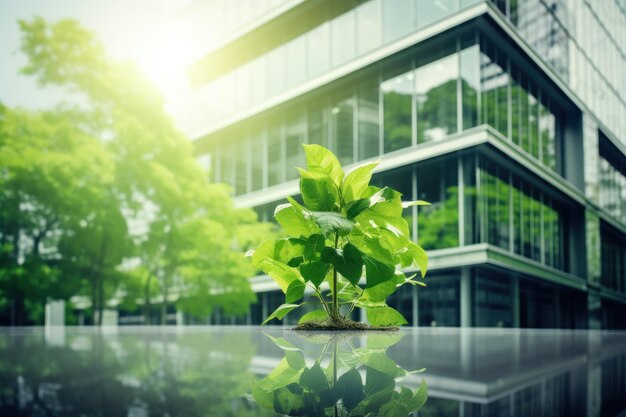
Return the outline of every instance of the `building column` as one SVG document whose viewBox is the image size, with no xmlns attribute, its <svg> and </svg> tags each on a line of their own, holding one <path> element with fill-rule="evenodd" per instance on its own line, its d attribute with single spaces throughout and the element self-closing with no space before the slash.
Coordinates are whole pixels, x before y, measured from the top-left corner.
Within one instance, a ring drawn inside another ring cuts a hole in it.
<svg viewBox="0 0 626 417">
<path fill-rule="evenodd" d="M 472 316 L 472 299 L 471 276 L 471 272 L 469 268 L 464 268 L 461 270 L 460 285 L 460 303 L 461 323 L 461 327 L 471 327 L 474 323 Z"/>
<path fill-rule="evenodd" d="M 418 307 L 419 303 L 418 296 L 418 290 L 416 285 L 412 285 L 412 317 L 413 327 L 418 327 L 419 325 L 419 314 Z"/>
</svg>

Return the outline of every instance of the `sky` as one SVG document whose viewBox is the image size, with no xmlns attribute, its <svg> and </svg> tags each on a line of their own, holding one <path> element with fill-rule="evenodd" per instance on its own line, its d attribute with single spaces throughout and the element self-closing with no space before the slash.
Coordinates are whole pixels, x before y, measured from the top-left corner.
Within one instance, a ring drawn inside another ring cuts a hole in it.
<svg viewBox="0 0 626 417">
<path fill-rule="evenodd" d="M 163 0 L 0 0 L 0 102 L 11 107 L 20 107 L 32 109 L 42 109 L 52 107 L 61 97 L 60 92 L 50 88 L 43 90 L 38 87 L 32 78 L 18 74 L 19 68 L 24 65 L 25 59 L 19 51 L 20 35 L 18 20 L 40 16 L 50 22 L 55 22 L 64 18 L 72 18 L 77 20 L 85 27 L 93 31 L 105 46 L 108 54 L 117 59 L 126 60 L 134 60 L 161 89 L 166 97 L 168 85 L 163 80 L 164 76 L 163 71 L 157 71 L 161 65 L 155 65 L 155 55 L 159 49 L 158 41 L 167 37 L 167 23 Z M 161 63 L 167 58 L 160 54 Z"/>
</svg>

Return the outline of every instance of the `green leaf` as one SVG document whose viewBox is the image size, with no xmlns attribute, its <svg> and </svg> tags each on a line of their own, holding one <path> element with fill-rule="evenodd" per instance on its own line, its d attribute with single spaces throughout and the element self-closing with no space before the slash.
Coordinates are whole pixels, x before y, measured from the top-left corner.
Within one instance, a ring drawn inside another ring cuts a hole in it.
<svg viewBox="0 0 626 417">
<path fill-rule="evenodd" d="M 286 314 L 287 314 L 296 308 L 300 307 L 301 306 L 297 304 L 283 304 L 277 308 L 261 325 L 265 325 L 268 322 L 275 318 L 279 319 L 277 320 L 282 320 Z"/>
<path fill-rule="evenodd" d="M 352 409 L 358 405 L 365 397 L 364 391 L 364 387 L 361 376 L 358 370 L 353 368 L 341 375 L 333 388 L 334 397 L 338 399 L 343 399 L 343 405 L 348 409 Z"/>
<path fill-rule="evenodd" d="M 306 215 L 307 213 L 300 210 L 292 204 L 283 204 L 276 207 L 274 217 L 288 235 L 293 236 L 307 236 L 318 231 L 318 227 L 312 219 Z"/>
<path fill-rule="evenodd" d="M 313 211 L 332 211 L 338 202 L 339 198 L 338 190 L 336 185 L 329 177 L 318 174 L 314 174 L 300 168 L 298 168 L 300 175 L 300 191 L 305 204 L 306 208 Z"/>
<path fill-rule="evenodd" d="M 262 242 L 255 250 L 252 255 L 252 263 L 255 268 L 261 269 L 260 264 L 264 261 L 268 259 L 274 259 L 274 246 L 277 240 L 273 239 L 269 239 Z"/>
<path fill-rule="evenodd" d="M 325 237 L 320 234 L 313 234 L 307 239 L 305 247 L 304 258 L 307 261 L 319 260 L 322 251 L 325 245 Z"/>
<path fill-rule="evenodd" d="M 273 405 L 274 391 L 299 380 L 301 371 L 293 368 L 289 365 L 287 358 L 283 358 L 275 369 L 264 379 L 253 385 L 252 391 L 252 395 L 256 402 L 264 408 L 271 410 L 273 410 Z"/>
<path fill-rule="evenodd" d="M 300 351 L 300 349 L 296 346 L 292 344 L 288 341 L 282 337 L 275 338 L 265 333 L 263 334 L 270 339 L 276 346 L 283 350 L 288 351 Z"/>
<path fill-rule="evenodd" d="M 325 374 L 317 361 L 312 367 L 303 371 L 300 380 L 300 385 L 316 393 L 319 393 L 324 390 L 329 388 L 328 381 Z"/>
<path fill-rule="evenodd" d="M 365 265 L 366 273 L 366 288 L 374 287 L 382 283 L 393 279 L 395 272 L 395 267 L 389 265 L 381 262 L 369 256 L 365 255 L 363 259 Z"/>
<path fill-rule="evenodd" d="M 306 409 L 303 397 L 293 392 L 287 387 L 283 387 L 274 391 L 273 406 L 275 412 L 285 415 L 302 415 Z"/>
<path fill-rule="evenodd" d="M 420 386 L 413 396 L 413 400 L 407 405 L 411 412 L 415 412 L 422 408 L 422 406 L 426 403 L 428 396 L 428 390 L 426 382 L 423 378 L 420 385 Z"/>
<path fill-rule="evenodd" d="M 348 242 L 343 248 L 343 263 L 339 269 L 338 267 L 338 272 L 354 285 L 357 285 L 362 276 L 363 272 L 363 257 L 360 251 L 355 246 Z"/>
<path fill-rule="evenodd" d="M 327 312 L 323 310 L 314 310 L 305 314 L 299 319 L 298 324 L 302 324 L 311 321 L 322 321 L 328 318 L 329 317 Z"/>
<path fill-rule="evenodd" d="M 302 281 L 303 279 L 297 269 L 292 268 L 287 265 L 273 259 L 265 259 L 260 263 L 258 267 L 276 282 L 284 293 L 286 293 L 288 286 L 294 281 L 298 280 Z"/>
<path fill-rule="evenodd" d="M 299 300 L 303 298 L 304 295 L 305 285 L 302 281 L 297 280 L 291 282 L 287 289 L 286 293 L 286 297 L 285 301 L 289 304 L 294 303 Z"/>
<path fill-rule="evenodd" d="M 359 166 L 346 175 L 341 185 L 341 191 L 343 199 L 346 203 L 362 198 L 362 194 L 367 188 L 371 179 L 373 170 L 381 161 L 375 161 L 377 162 L 372 162 Z"/>
<path fill-rule="evenodd" d="M 354 226 L 354 222 L 352 220 L 348 219 L 339 213 L 331 212 L 311 212 L 312 217 L 321 230 L 323 235 L 327 237 L 336 233 L 337 232 L 341 236 L 348 235 L 352 230 Z"/>
<path fill-rule="evenodd" d="M 399 193 L 390 188 L 386 187 L 367 198 L 362 198 L 354 201 L 346 206 L 346 213 L 348 218 L 353 219 L 355 218 L 364 211 L 373 206 L 382 202 L 389 201 L 395 199 L 399 199 Z"/>
<path fill-rule="evenodd" d="M 313 144 L 303 144 L 307 164 L 307 168 L 310 172 L 322 174 L 328 176 L 338 188 L 341 185 L 344 175 L 341 165 L 335 155 L 329 150 L 319 145 Z"/>
<path fill-rule="evenodd" d="M 423 279 L 427 273 L 428 263 L 428 257 L 426 253 L 422 247 L 418 245 L 413 242 L 409 242 L 408 249 L 411 254 L 413 258 L 415 263 L 419 269 Z"/>
<path fill-rule="evenodd" d="M 404 317 L 396 310 L 390 307 L 378 307 L 374 308 L 367 308 L 367 318 L 369 322 L 373 325 L 378 326 L 396 326 L 403 325 L 408 323 Z"/>
<path fill-rule="evenodd" d="M 274 259 L 278 261 L 289 265 L 297 268 L 298 264 L 292 264 L 292 260 L 303 260 L 305 248 L 305 240 L 297 238 L 278 239 L 274 246 Z"/>
<path fill-rule="evenodd" d="M 378 303 L 385 302 L 386 298 L 390 295 L 394 293 L 396 289 L 396 283 L 392 280 L 388 280 L 377 285 L 365 289 L 363 295 L 359 301 L 362 306 L 368 307 L 381 306 L 376 304 Z"/>
<path fill-rule="evenodd" d="M 313 283 L 316 287 L 319 287 L 323 281 L 327 273 L 329 268 L 329 264 L 321 261 L 310 261 L 301 263 L 299 267 L 300 272 L 305 281 L 309 281 Z"/>
</svg>

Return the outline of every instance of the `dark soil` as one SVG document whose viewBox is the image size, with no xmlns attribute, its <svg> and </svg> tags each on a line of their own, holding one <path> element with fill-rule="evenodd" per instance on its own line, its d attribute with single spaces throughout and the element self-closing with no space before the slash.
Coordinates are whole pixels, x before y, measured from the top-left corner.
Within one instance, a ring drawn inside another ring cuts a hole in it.
<svg viewBox="0 0 626 417">
<path fill-rule="evenodd" d="M 298 325 L 292 330 L 301 331 L 375 331 L 396 331 L 400 328 L 393 326 L 373 326 L 363 323 L 350 320 L 333 321 L 333 320 L 328 319 L 321 321 L 310 321 Z"/>
</svg>

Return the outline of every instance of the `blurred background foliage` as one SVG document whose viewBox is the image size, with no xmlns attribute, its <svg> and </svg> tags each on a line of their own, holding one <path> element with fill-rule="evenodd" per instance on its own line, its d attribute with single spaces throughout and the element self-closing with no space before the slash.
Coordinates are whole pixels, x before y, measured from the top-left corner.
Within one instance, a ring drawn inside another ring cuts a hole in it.
<svg viewBox="0 0 626 417">
<path fill-rule="evenodd" d="M 19 22 L 22 33 L 21 51 L 28 60 L 21 73 L 34 77 L 41 87 L 52 86 L 63 89 L 66 98 L 55 107 L 44 111 L 32 111 L 0 105 L 0 324 L 43 324 L 45 302 L 50 299 L 70 300 L 77 295 L 89 300 L 88 321 L 101 325 L 103 309 L 112 303 L 126 310 L 143 309 L 148 324 L 151 302 L 160 304 L 160 322 L 164 322 L 169 300 L 174 300 L 178 310 L 196 317 L 205 317 L 217 306 L 227 314 L 243 315 L 255 297 L 246 279 L 254 273 L 242 253 L 272 235 L 272 225 L 258 223 L 254 210 L 234 208 L 229 187 L 221 184 L 212 184 L 194 156 L 191 141 L 179 131 L 164 110 L 163 100 L 157 90 L 133 64 L 111 60 L 95 36 L 71 19 L 51 24 L 40 18 Z"/>
</svg>

